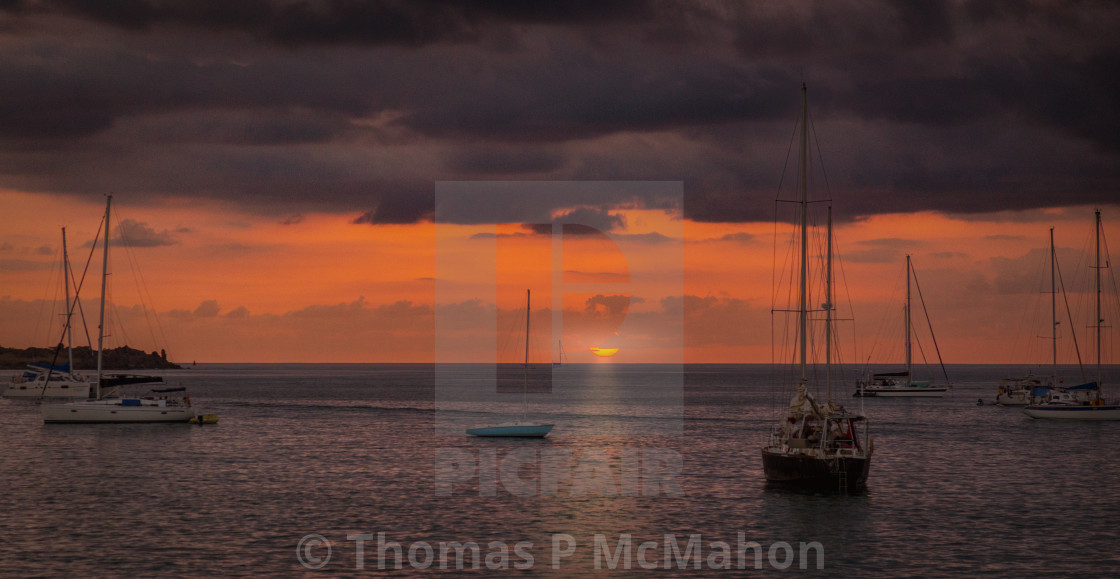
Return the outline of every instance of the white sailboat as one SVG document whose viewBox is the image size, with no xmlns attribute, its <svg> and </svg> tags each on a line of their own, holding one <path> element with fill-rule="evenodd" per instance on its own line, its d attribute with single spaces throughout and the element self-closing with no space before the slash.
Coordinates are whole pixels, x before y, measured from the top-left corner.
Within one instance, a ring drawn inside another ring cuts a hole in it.
<svg viewBox="0 0 1120 579">
<path fill-rule="evenodd" d="M 1032 393 L 1037 389 L 1046 389 L 1054 387 L 1058 383 L 1057 372 L 1057 333 L 1058 321 L 1056 316 L 1057 310 L 1057 287 L 1056 278 L 1057 266 L 1054 239 L 1054 230 L 1051 226 L 1050 231 L 1051 330 L 1052 352 L 1052 371 L 1050 376 L 1036 376 L 1030 373 L 1024 376 L 1005 378 L 1001 380 L 997 392 L 996 403 L 1006 406 L 1025 406 L 1029 404 L 1032 398 Z"/>
<path fill-rule="evenodd" d="M 116 394 L 119 387 L 126 384 L 153 383 L 153 378 L 133 376 L 106 377 L 103 370 L 106 298 L 106 285 L 108 276 L 111 194 L 107 200 L 105 216 L 105 234 L 98 338 L 97 377 L 92 398 L 63 404 L 45 404 L 41 406 L 41 412 L 45 423 L 97 423 L 188 422 L 201 419 L 191 407 L 189 397 L 182 388 L 168 388 L 153 390 L 150 396 L 138 397 L 122 397 Z M 182 398 L 168 395 L 183 392 Z"/>
<path fill-rule="evenodd" d="M 907 254 L 906 259 L 907 280 L 906 285 L 906 301 L 904 311 L 904 323 L 905 367 L 904 371 L 874 373 L 864 379 L 857 381 L 856 397 L 942 397 L 950 387 L 947 373 L 945 377 L 946 385 L 936 385 L 930 380 L 913 380 L 912 352 L 911 279 L 913 271 L 911 257 Z M 934 339 L 940 365 L 944 373 L 944 365 Z M 928 312 L 926 318 L 929 323 Z M 924 311 L 924 299 L 922 302 Z"/>
<path fill-rule="evenodd" d="M 526 338 L 524 368 L 522 414 L 520 420 L 491 426 L 471 428 L 466 430 L 466 434 L 482 437 L 507 437 L 540 438 L 546 437 L 555 425 L 548 423 L 526 421 L 529 356 L 529 318 L 531 306 L 531 292 L 527 289 L 526 326 Z"/>
<path fill-rule="evenodd" d="M 1096 309 L 1095 323 L 1096 335 L 1096 381 L 1072 388 L 1041 390 L 1037 392 L 1042 397 L 1023 408 L 1023 412 L 1032 418 L 1066 420 L 1120 420 L 1120 402 L 1106 403 L 1101 396 L 1101 332 L 1104 321 L 1101 310 L 1101 270 L 1106 266 L 1101 266 L 1101 221 L 1100 210 L 1095 211 L 1095 255 Z"/>
<path fill-rule="evenodd" d="M 832 301 L 832 249 L 831 206 L 829 210 L 825 300 L 826 328 L 825 332 L 826 400 L 820 404 L 808 390 L 807 353 L 809 349 L 807 337 L 809 313 L 808 306 L 808 236 L 807 147 L 808 125 L 807 90 L 803 83 L 800 147 L 799 190 L 800 275 L 798 321 L 798 345 L 800 378 L 786 413 L 764 441 L 761 450 L 764 475 L 769 483 L 828 492 L 856 491 L 864 487 L 869 473 L 872 450 L 865 415 L 850 412 L 831 399 Z"/>
<path fill-rule="evenodd" d="M 46 399 L 85 399 L 89 397 L 90 383 L 81 375 L 74 372 L 71 324 L 70 271 L 66 240 L 66 229 L 62 227 L 62 276 L 65 298 L 65 321 L 63 332 L 68 354 L 68 362 L 64 364 L 46 363 L 31 363 L 21 375 L 14 377 L 2 394 L 4 398 L 33 400 Z M 61 340 L 56 353 L 60 350 L 62 345 Z"/>
<path fill-rule="evenodd" d="M 72 372 L 70 364 L 31 363 L 20 375 L 13 377 L 2 394 L 2 398 L 28 400 L 51 399 L 83 399 L 89 397 L 90 385 L 80 374 Z"/>
</svg>

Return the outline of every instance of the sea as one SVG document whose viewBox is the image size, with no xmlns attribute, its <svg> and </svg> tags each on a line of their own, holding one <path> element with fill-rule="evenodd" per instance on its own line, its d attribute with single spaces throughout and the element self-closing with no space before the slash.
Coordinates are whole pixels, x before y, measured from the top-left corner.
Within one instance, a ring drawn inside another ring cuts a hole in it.
<svg viewBox="0 0 1120 579">
<path fill-rule="evenodd" d="M 1120 422 L 1063 422 L 1030 419 L 1016 408 L 993 405 L 997 381 L 1024 370 L 1005 366 L 948 366 L 954 388 L 942 399 L 853 399 L 852 368 L 830 380 L 834 399 L 867 415 L 874 451 L 867 489 L 859 493 L 793 491 L 764 483 L 759 447 L 793 392 L 782 371 L 768 365 L 643 365 L 608 363 L 556 367 L 548 389 L 471 402 L 471 390 L 494 391 L 483 365 L 375 364 L 206 364 L 162 374 L 169 385 L 187 386 L 194 407 L 220 416 L 219 424 L 45 425 L 35 403 L 0 400 L 0 576 L 359 576 L 384 574 L 422 576 L 637 576 L 652 573 L 705 577 L 802 573 L 825 577 L 1120 576 Z M 544 440 L 475 438 L 458 431 L 458 426 L 517 420 L 522 416 L 556 425 Z M 1104 384 L 1120 384 L 1120 367 L 1106 367 Z"/>
</svg>

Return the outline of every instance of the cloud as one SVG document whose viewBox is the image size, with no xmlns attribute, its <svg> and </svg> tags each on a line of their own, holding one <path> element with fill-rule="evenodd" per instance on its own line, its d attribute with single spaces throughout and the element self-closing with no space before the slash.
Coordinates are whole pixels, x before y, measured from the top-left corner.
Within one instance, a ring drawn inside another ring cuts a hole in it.
<svg viewBox="0 0 1120 579">
<path fill-rule="evenodd" d="M 554 224 L 561 224 L 563 235 L 591 235 L 604 233 L 625 228 L 625 218 L 620 214 L 611 214 L 608 208 L 598 207 L 580 207 L 557 215 L 549 223 L 535 224 L 524 224 L 525 227 L 539 234 L 552 235 Z"/>
<path fill-rule="evenodd" d="M 610 316 L 614 316 L 626 312 L 631 303 L 642 303 L 642 298 L 636 296 L 624 295 L 608 295 L 598 294 L 585 300 L 585 306 L 584 310 L 587 312 L 601 312 Z"/>
<path fill-rule="evenodd" d="M 216 300 L 205 300 L 193 312 L 195 316 L 205 318 L 218 316 L 221 309 Z"/>
<path fill-rule="evenodd" d="M 682 190 L 680 181 L 578 181 L 564 180 L 534 181 L 511 181 L 437 181 L 435 185 L 436 199 L 435 217 L 437 222 L 449 224 L 550 224 L 554 222 L 576 224 L 582 219 L 588 220 L 592 226 L 605 231 L 624 224 L 619 215 L 610 213 L 611 210 L 652 208 L 672 211 L 679 208 Z"/>
<path fill-rule="evenodd" d="M 997 257 L 989 259 L 989 269 L 993 274 L 991 289 L 1000 295 L 1049 292 L 1050 248 L 1035 248 L 1018 257 Z M 1078 292 L 1089 291 L 1090 277 L 1087 273 L 1092 260 L 1091 255 L 1083 251 L 1067 248 L 1057 247 L 1055 251 L 1061 282 L 1069 292 Z"/>
<path fill-rule="evenodd" d="M 314 360 L 320 362 L 395 362 L 399 361 L 422 362 L 432 360 L 434 312 L 431 306 L 404 301 L 375 305 L 359 298 L 353 301 L 334 304 L 316 304 L 281 313 L 252 314 L 245 307 L 239 307 L 224 315 L 174 315 L 170 312 L 161 316 L 169 325 L 169 337 L 175 341 L 167 347 L 169 355 L 208 361 L 241 361 L 282 362 Z M 121 323 L 143 323 L 139 313 Z M 190 344 L 190 350 L 175 347 L 177 343 Z"/>
<path fill-rule="evenodd" d="M 570 159 L 552 146 L 528 148 L 510 145 L 485 144 L 475 147 L 458 149 L 449 153 L 447 161 L 448 168 L 459 175 L 473 175 L 482 177 L 515 175 L 520 176 L 539 174 L 546 175 L 564 168 Z"/>
<path fill-rule="evenodd" d="M 925 245 L 926 242 L 912 239 L 894 238 L 880 238 L 855 242 L 854 249 L 844 253 L 843 260 L 854 263 L 883 263 L 898 262 L 905 254 Z"/>
<path fill-rule="evenodd" d="M 495 25 L 528 24 L 573 24 L 617 21 L 647 17 L 651 10 L 647 1 L 631 0 L 608 3 L 578 1 L 557 3 L 541 6 L 536 4 L 475 2 L 469 3 L 423 0 L 405 3 L 381 0 L 317 3 L 254 1 L 229 5 L 224 3 L 186 0 L 139 0 L 125 5 L 75 2 L 56 2 L 51 5 L 55 10 L 132 31 L 138 31 L 161 27 L 192 27 L 204 30 L 237 30 L 282 46 L 353 44 L 371 46 L 393 44 L 413 47 L 438 42 L 457 43 L 477 41 L 483 31 Z M 8 7 L 18 13 L 24 6 L 18 0 Z"/>
<path fill-rule="evenodd" d="M 609 272 L 590 272 L 575 270 L 564 270 L 563 274 L 566 280 L 585 282 L 611 282 L 628 281 L 630 278 L 629 273 Z"/>
<path fill-rule="evenodd" d="M 723 235 L 717 238 L 709 238 L 698 241 L 702 243 L 721 242 L 726 242 L 744 244 L 749 244 L 753 242 L 755 238 L 753 234 L 742 232 L 736 232 Z"/>
<path fill-rule="evenodd" d="M 0 259 L 0 271 L 11 272 L 34 271 L 44 271 L 53 269 L 58 267 L 58 265 L 45 262 L 17 259 Z"/>
<path fill-rule="evenodd" d="M 686 183 L 687 204 L 639 192 L 638 201 L 703 222 L 768 221 L 800 101 L 799 85 L 807 81 L 815 147 L 819 147 L 838 218 L 924 210 L 971 214 L 1062 205 L 1113 203 L 1120 179 L 1120 109 L 1114 106 L 1120 50 L 1113 39 L 1120 7 L 1107 1 L 1054 6 L 1047 3 L 795 1 L 780 4 L 664 2 L 411 2 L 346 0 L 337 2 L 138 0 L 126 2 L 1 2 L 6 46 L 0 57 L 0 165 L 0 188 L 76 196 L 110 190 L 152 199 L 214 199 L 275 219 L 327 210 L 366 225 L 425 222 L 438 212 L 432 182 L 482 179 L 597 182 L 662 180 Z M 536 194 L 498 211 L 512 223 L 547 223 L 554 212 L 575 206 L 618 208 L 635 195 L 602 187 L 574 203 Z M 440 222 L 470 223 L 494 203 L 448 211 Z"/>
<path fill-rule="evenodd" d="M 250 313 L 248 309 L 244 306 L 240 306 L 224 315 L 226 318 L 237 319 L 246 318 L 250 317 Z"/>
<path fill-rule="evenodd" d="M 678 312 L 684 319 L 685 344 L 691 348 L 701 348 L 715 346 L 757 346 L 769 344 L 770 336 L 768 332 L 760 332 L 751 329 L 770 328 L 770 309 L 755 306 L 751 301 L 725 296 L 699 296 L 686 294 L 680 297 L 669 297 L 662 300 L 662 307 L 668 312 Z"/>
<path fill-rule="evenodd" d="M 621 241 L 627 241 L 646 244 L 652 244 L 674 242 L 681 241 L 656 232 L 650 232 L 639 234 L 616 234 L 611 236 Z"/>
<path fill-rule="evenodd" d="M 261 246 L 252 245 L 241 243 L 224 243 L 226 244 L 214 245 L 206 247 L 212 252 L 220 254 L 242 254 L 261 249 Z"/>
<path fill-rule="evenodd" d="M 169 230 L 158 232 L 144 223 L 129 219 L 121 221 L 117 230 L 117 237 L 113 239 L 111 243 L 122 243 L 134 248 L 168 246 L 179 242 Z M 180 232 L 190 230 L 179 229 Z"/>
<path fill-rule="evenodd" d="M 432 208 L 431 193 L 426 191 L 408 195 L 394 195 L 388 194 L 380 195 L 380 200 L 375 203 L 375 208 L 360 215 L 353 220 L 353 224 L 379 225 L 386 224 L 401 224 L 432 220 Z"/>
<path fill-rule="evenodd" d="M 531 231 L 525 232 L 503 233 L 499 234 L 491 232 L 482 232 L 471 235 L 469 239 L 487 239 L 510 238 L 526 238 L 537 234 Z"/>
</svg>

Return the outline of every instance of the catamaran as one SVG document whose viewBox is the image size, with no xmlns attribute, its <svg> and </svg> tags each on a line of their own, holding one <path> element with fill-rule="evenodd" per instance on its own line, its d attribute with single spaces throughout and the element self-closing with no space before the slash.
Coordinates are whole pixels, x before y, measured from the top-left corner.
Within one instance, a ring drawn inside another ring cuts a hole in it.
<svg viewBox="0 0 1120 579">
<path fill-rule="evenodd" d="M 106 300 L 106 288 L 108 276 L 111 194 L 107 199 L 104 222 L 105 235 L 103 253 L 103 264 L 97 353 L 97 379 L 90 399 L 62 404 L 43 404 L 40 409 L 45 423 L 125 423 L 148 422 L 180 422 L 203 421 L 202 417 L 197 416 L 183 388 L 154 388 L 149 395 L 141 397 L 122 397 L 119 391 L 122 386 L 142 383 L 162 386 L 162 380 L 156 377 L 122 375 L 109 377 L 105 375 L 103 365 Z"/>
</svg>

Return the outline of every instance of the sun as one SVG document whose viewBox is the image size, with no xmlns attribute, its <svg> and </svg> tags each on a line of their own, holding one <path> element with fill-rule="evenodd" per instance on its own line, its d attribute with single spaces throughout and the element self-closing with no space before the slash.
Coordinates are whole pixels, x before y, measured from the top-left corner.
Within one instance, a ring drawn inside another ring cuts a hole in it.
<svg viewBox="0 0 1120 579">
<path fill-rule="evenodd" d="M 610 357 L 616 354 L 620 350 L 617 348 L 607 348 L 592 347 L 588 348 L 597 356 L 602 357 Z"/>
</svg>

